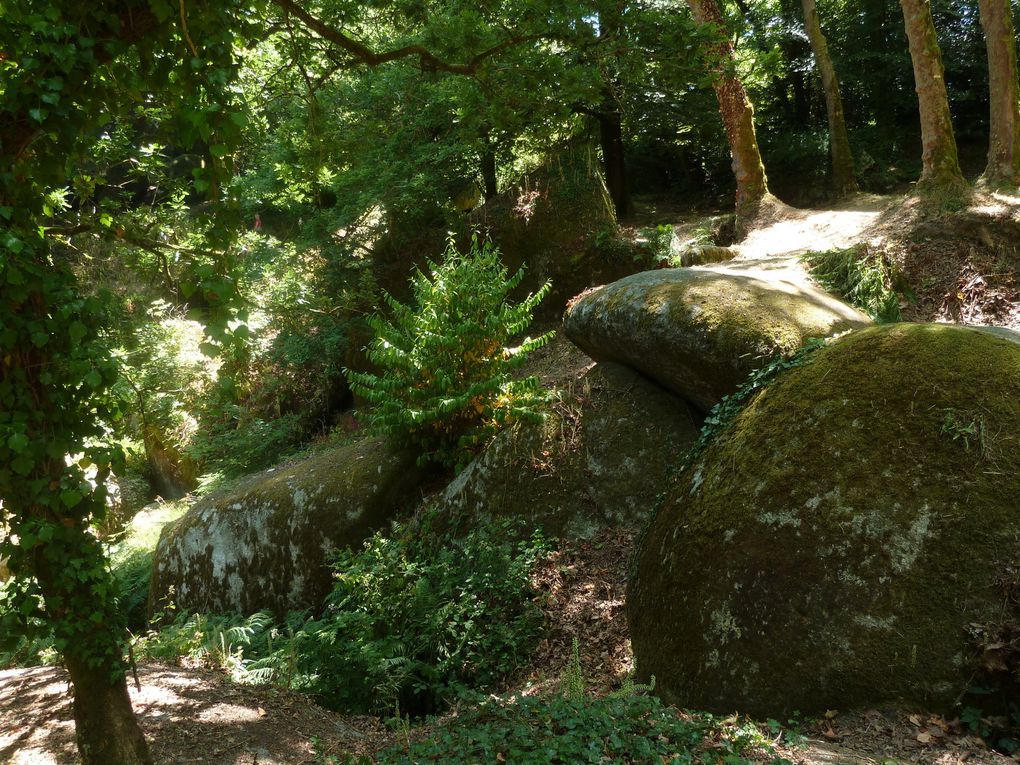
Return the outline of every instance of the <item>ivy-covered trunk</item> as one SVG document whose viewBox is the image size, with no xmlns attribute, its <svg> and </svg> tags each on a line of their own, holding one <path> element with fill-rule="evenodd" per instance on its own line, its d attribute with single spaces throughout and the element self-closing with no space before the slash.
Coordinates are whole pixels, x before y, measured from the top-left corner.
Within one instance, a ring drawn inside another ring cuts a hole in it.
<svg viewBox="0 0 1020 765">
<path fill-rule="evenodd" d="M 102 562 L 102 553 L 95 538 L 79 523 L 76 527 L 67 526 L 61 559 L 51 560 L 57 546 L 54 542 L 37 553 L 34 568 L 51 620 L 72 623 L 87 631 L 87 637 L 69 638 L 62 655 L 73 687 L 73 709 L 77 747 L 84 765 L 151 765 L 152 761 L 147 744 L 133 711 L 126 684 L 125 666 L 122 657 L 124 630 L 119 614 L 110 613 L 108 592 L 103 603 L 101 591 L 113 584 L 107 572 L 82 569 L 80 577 L 70 575 L 72 571 L 60 568 L 68 561 Z"/>
<path fill-rule="evenodd" d="M 1020 93 L 1018 89 L 1018 73 L 1015 34 L 1010 0 L 979 0 L 980 15 L 986 41 L 989 75 L 990 107 L 990 127 L 988 161 L 983 178 L 991 185 L 1020 185 Z"/>
<path fill-rule="evenodd" d="M 44 241 L 25 225 L 25 207 L 11 211 L 12 225 L 5 233 L 0 299 L 0 493 L 11 532 L 4 542 L 18 586 L 12 608 L 4 613 L 0 632 L 20 631 L 31 636 L 38 618 L 44 620 L 69 672 L 74 691 L 74 709 L 78 747 L 85 765 L 142 765 L 152 761 L 128 698 L 125 677 L 125 626 L 116 599 L 116 587 L 100 543 L 88 526 L 105 512 L 106 494 L 103 484 L 117 461 L 117 451 L 97 445 L 117 403 L 108 393 L 118 373 L 97 334 L 104 306 L 97 298 L 80 298 L 76 279 L 68 269 L 54 264 Z M 97 470 L 94 484 L 85 478 L 88 468 Z M 3 192 L 0 203 L 12 196 Z"/>
<path fill-rule="evenodd" d="M 735 73 L 734 50 L 726 34 L 725 22 L 717 0 L 687 0 L 696 21 L 715 27 L 719 36 L 709 47 L 707 52 L 713 83 L 730 149 L 737 189 L 736 196 L 736 211 L 739 218 L 751 218 L 756 214 L 761 203 L 768 194 L 767 178 L 757 142 L 752 107 L 742 83 Z"/>
<path fill-rule="evenodd" d="M 917 188 L 924 193 L 955 193 L 967 188 L 959 165 L 957 147 L 951 119 L 940 49 L 932 17 L 929 0 L 900 0 L 908 38 L 918 99 L 922 141 L 922 173 Z"/>
<path fill-rule="evenodd" d="M 834 188 L 838 196 L 846 196 L 857 192 L 858 188 L 852 152 L 847 131 L 839 82 L 829 53 L 827 41 L 822 29 L 814 0 L 802 0 L 806 29 L 821 80 L 826 103 Z"/>
</svg>

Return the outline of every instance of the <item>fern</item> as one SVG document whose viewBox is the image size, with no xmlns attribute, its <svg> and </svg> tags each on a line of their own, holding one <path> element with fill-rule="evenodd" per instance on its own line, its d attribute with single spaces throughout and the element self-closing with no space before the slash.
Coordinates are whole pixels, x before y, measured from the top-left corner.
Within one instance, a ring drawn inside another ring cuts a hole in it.
<svg viewBox="0 0 1020 765">
<path fill-rule="evenodd" d="M 530 352 L 547 344 L 553 333 L 527 338 L 515 347 L 509 343 L 529 327 L 535 309 L 551 288 L 548 283 L 519 303 L 509 302 L 508 295 L 522 283 L 524 268 L 510 276 L 497 250 L 489 241 L 482 244 L 473 236 L 469 252 L 462 254 L 451 241 L 440 265 L 429 260 L 427 270 L 412 275 L 413 307 L 384 294 L 391 318 L 373 317 L 368 321 L 376 336 L 367 351 L 370 362 L 382 370 L 380 374 L 346 371 L 353 391 L 375 405 L 368 419 L 371 430 L 389 436 L 398 445 L 420 449 L 423 460 L 453 465 L 463 462 L 473 448 L 499 428 L 516 420 L 538 420 L 537 406 L 544 398 L 536 378 L 515 379 L 512 373 L 522 365 Z"/>
</svg>

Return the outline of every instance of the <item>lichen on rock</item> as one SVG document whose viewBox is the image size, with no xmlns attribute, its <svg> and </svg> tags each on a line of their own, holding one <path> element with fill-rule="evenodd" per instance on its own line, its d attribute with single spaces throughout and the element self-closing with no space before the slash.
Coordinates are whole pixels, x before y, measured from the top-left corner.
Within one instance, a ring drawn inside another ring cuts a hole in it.
<svg viewBox="0 0 1020 765">
<path fill-rule="evenodd" d="M 996 584 L 1020 541 L 1020 336 L 948 325 L 898 324 L 855 331 L 814 354 L 809 364 L 789 371 L 757 397 L 682 476 L 643 540 L 628 595 L 628 612 L 639 676 L 656 676 L 657 690 L 672 703 L 712 710 L 772 715 L 906 701 L 934 709 L 951 707 L 969 686 L 976 652 L 968 630 L 1002 618 L 1002 594 Z"/>
<path fill-rule="evenodd" d="M 170 598 L 180 610 L 248 614 L 265 609 L 278 614 L 319 606 L 331 587 L 330 552 L 360 543 L 414 499 L 413 491 L 422 476 L 414 454 L 394 452 L 382 439 L 368 439 L 324 451 L 290 465 L 258 473 L 196 503 L 178 522 L 164 529 L 155 553 L 149 603 L 150 614 L 163 609 Z"/>
</svg>

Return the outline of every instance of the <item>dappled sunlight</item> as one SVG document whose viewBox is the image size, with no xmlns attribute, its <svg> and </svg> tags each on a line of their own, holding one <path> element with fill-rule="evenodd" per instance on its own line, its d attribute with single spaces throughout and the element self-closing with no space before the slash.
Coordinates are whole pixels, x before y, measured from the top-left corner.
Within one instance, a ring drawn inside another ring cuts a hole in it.
<svg viewBox="0 0 1020 765">
<path fill-rule="evenodd" d="M 882 213 L 883 208 L 862 210 L 854 209 L 812 210 L 800 210 L 789 208 L 783 211 L 781 219 L 761 228 L 752 230 L 744 240 L 733 248 L 743 257 L 771 257 L 848 247 L 858 241 L 869 238 L 868 233 Z"/>
</svg>

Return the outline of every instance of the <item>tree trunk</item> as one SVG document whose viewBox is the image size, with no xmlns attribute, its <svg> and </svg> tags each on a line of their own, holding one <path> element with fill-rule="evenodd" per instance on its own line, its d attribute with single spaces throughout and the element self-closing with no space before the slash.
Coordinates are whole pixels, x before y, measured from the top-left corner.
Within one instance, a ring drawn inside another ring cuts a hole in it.
<svg viewBox="0 0 1020 765">
<path fill-rule="evenodd" d="M 72 521 L 68 519 L 62 524 L 64 529 L 45 551 L 39 550 L 35 553 L 32 569 L 40 586 L 51 621 L 69 623 L 80 636 L 69 638 L 62 655 L 74 690 L 73 707 L 76 741 L 83 765 L 152 765 L 152 760 L 145 740 L 132 708 L 126 684 L 126 669 L 122 657 L 122 627 L 110 602 L 100 602 L 100 591 L 112 583 L 106 574 L 100 576 L 84 567 L 78 577 L 69 577 L 63 567 L 69 562 L 102 561 L 102 551 L 98 542 L 88 531 L 85 520 Z M 54 465 L 54 474 L 62 473 L 62 462 Z"/>
<path fill-rule="evenodd" d="M 490 133 L 487 129 L 482 132 L 483 148 L 481 159 L 481 171 L 483 179 L 484 191 L 484 199 L 488 201 L 494 198 L 498 193 L 497 165 L 495 145 L 492 141 Z"/>
<path fill-rule="evenodd" d="M 985 36 L 989 71 L 990 111 L 990 128 L 988 162 L 983 177 L 985 181 L 993 185 L 1020 185 L 1020 93 L 1018 89 L 1018 75 L 1016 45 L 1010 0 L 979 0 L 980 16 Z"/>
<path fill-rule="evenodd" d="M 74 688 L 74 710 L 76 741 L 84 765 L 152 765 L 152 760 L 146 743 L 133 712 L 123 672 L 115 681 L 112 667 L 92 668 L 79 659 L 67 654 L 65 660 Z"/>
<path fill-rule="evenodd" d="M 908 38 L 918 98 L 923 150 L 922 155 L 923 170 L 917 186 L 920 191 L 961 191 L 967 187 L 959 165 L 957 149 L 951 118 L 940 51 L 932 17 L 929 0 L 900 0 Z"/>
<path fill-rule="evenodd" d="M 600 141 L 603 157 L 606 184 L 618 218 L 625 217 L 632 211 L 632 207 L 626 173 L 621 115 L 618 109 L 607 103 L 604 111 L 599 111 L 596 115 L 600 130 Z"/>
<path fill-rule="evenodd" d="M 846 126 L 840 87 L 829 52 L 826 39 L 821 27 L 816 7 L 815 0 L 802 0 L 806 29 L 822 83 L 826 105 L 834 186 L 838 197 L 848 196 L 858 191 L 853 155 L 851 150 Z"/>
<path fill-rule="evenodd" d="M 725 32 L 724 20 L 717 0 L 687 0 L 696 22 L 713 25 L 719 32 L 719 39 L 709 47 L 708 54 L 713 77 L 713 83 L 731 152 L 733 170 L 737 184 L 736 211 L 739 218 L 752 218 L 768 194 L 767 180 L 756 138 L 752 106 L 741 82 L 734 72 L 735 63 L 734 50 Z"/>
</svg>

